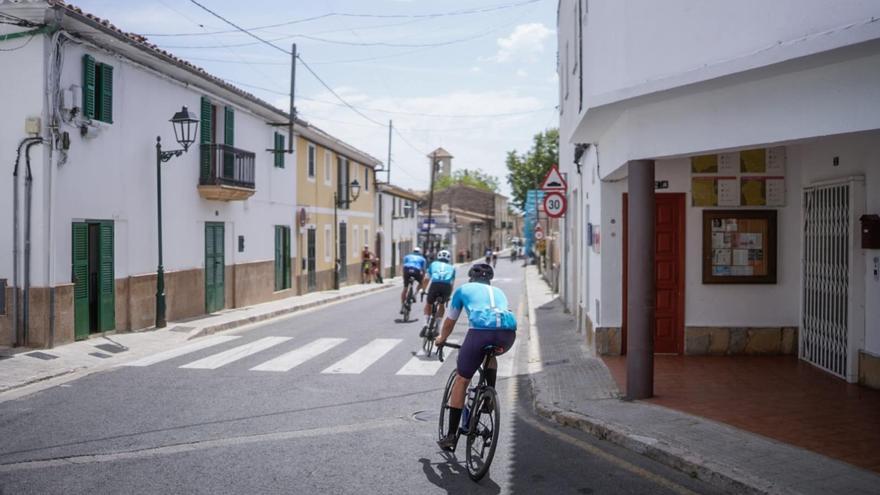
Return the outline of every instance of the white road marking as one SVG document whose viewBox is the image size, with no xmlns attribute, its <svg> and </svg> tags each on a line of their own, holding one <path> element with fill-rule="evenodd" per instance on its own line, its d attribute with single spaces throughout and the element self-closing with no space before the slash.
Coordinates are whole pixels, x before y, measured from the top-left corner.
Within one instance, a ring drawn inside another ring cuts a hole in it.
<svg viewBox="0 0 880 495">
<path fill-rule="evenodd" d="M 286 372 L 303 363 L 321 354 L 348 340 L 344 338 L 320 338 L 308 344 L 252 368 L 251 371 L 265 371 Z"/>
<path fill-rule="evenodd" d="M 262 351 L 274 346 L 290 340 L 290 337 L 267 337 L 248 343 L 185 365 L 180 366 L 180 368 L 199 369 L 215 369 L 225 365 Z"/>
<path fill-rule="evenodd" d="M 436 357 L 425 357 L 415 356 L 408 361 L 401 369 L 396 372 L 396 375 L 408 375 L 431 376 L 436 374 L 446 361 L 451 360 L 455 352 L 450 349 L 451 352 L 444 351 L 444 362 L 440 362 Z"/>
<path fill-rule="evenodd" d="M 376 339 L 362 347 L 347 357 L 322 371 L 322 373 L 343 374 L 359 374 L 382 357 L 403 340 L 401 339 Z"/>
<path fill-rule="evenodd" d="M 133 361 L 120 364 L 123 366 L 131 366 L 142 367 L 147 366 L 171 359 L 196 351 L 240 338 L 240 336 L 209 336 L 187 345 L 161 352 Z"/>
<path fill-rule="evenodd" d="M 498 377 L 511 377 L 515 375 L 514 368 L 516 348 L 519 341 L 517 340 L 506 353 L 496 358 L 498 363 Z"/>
</svg>

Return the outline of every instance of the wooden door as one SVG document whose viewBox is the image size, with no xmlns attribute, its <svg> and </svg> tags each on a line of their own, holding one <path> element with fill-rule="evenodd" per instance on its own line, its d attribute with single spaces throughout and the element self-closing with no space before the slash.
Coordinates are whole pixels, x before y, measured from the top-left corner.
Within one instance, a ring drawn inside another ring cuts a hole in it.
<svg viewBox="0 0 880 495">
<path fill-rule="evenodd" d="M 223 309 L 225 305 L 225 246 L 224 223 L 206 222 L 205 227 L 205 301 L 206 312 L 211 313 Z"/>
<path fill-rule="evenodd" d="M 655 194 L 655 280 L 656 284 L 654 332 L 654 353 L 681 354 L 684 350 L 684 341 L 685 243 L 685 194 L 679 193 Z M 625 193 L 623 203 L 623 234 L 622 238 L 624 258 L 623 273 L 623 326 L 622 353 L 626 348 L 628 254 L 627 246 L 628 208 L 627 195 Z"/>
</svg>

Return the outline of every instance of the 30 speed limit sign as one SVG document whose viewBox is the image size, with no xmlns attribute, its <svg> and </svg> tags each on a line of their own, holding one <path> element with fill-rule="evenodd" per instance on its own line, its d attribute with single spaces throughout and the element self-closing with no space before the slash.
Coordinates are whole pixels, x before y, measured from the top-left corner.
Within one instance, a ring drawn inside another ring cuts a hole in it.
<svg viewBox="0 0 880 495">
<path fill-rule="evenodd" d="M 543 203 L 546 214 L 551 217 L 556 218 L 563 216 L 566 210 L 566 200 L 563 194 L 556 192 L 550 192 L 544 195 Z"/>
</svg>

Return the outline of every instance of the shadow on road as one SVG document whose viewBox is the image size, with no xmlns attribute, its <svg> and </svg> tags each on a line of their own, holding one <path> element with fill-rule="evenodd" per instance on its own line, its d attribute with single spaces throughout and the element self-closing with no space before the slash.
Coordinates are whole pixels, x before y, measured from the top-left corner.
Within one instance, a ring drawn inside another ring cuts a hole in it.
<svg viewBox="0 0 880 495">
<path fill-rule="evenodd" d="M 472 482 L 468 476 L 465 466 L 453 454 L 445 452 L 441 454 L 445 461 L 432 464 L 428 458 L 419 459 L 426 478 L 429 482 L 443 489 L 448 493 L 475 493 L 496 494 L 501 492 L 500 486 L 491 479 L 489 475 L 478 483 Z"/>
</svg>

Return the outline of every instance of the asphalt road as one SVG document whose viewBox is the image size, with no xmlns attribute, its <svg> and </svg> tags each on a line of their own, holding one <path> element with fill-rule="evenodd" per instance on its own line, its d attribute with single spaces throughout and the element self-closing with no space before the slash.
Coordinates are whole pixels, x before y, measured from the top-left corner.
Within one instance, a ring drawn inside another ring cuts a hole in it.
<svg viewBox="0 0 880 495">
<path fill-rule="evenodd" d="M 715 489 L 640 456 L 534 416 L 527 376 L 523 375 L 529 343 L 523 338 L 505 358 L 506 377 L 499 378 L 498 389 L 502 399 L 502 427 L 499 447 L 489 475 L 477 485 L 468 478 L 463 465 L 464 443 L 459 444 L 457 455 L 444 455 L 435 445 L 440 397 L 455 357 L 440 365 L 413 356 L 419 345 L 417 333 L 423 322 L 396 323 L 399 289 L 391 289 L 209 339 L 216 344 L 173 357 L 157 355 L 153 360 L 92 375 L 15 400 L 0 403 L 0 494 L 241 493 L 577 493 L 718 493 Z M 497 285 L 506 291 L 514 309 L 521 309 L 522 267 L 500 259 Z M 461 320 L 451 340 L 462 339 L 467 324 Z"/>
</svg>

